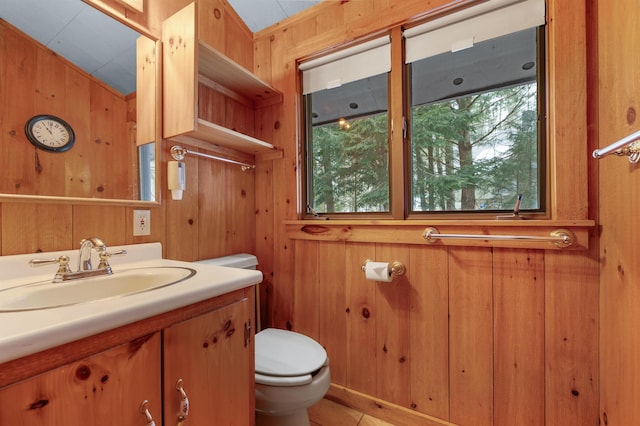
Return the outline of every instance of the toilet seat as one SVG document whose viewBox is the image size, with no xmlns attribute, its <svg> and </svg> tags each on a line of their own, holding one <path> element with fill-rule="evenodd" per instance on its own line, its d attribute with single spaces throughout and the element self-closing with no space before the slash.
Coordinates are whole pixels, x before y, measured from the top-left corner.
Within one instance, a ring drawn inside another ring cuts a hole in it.
<svg viewBox="0 0 640 426">
<path fill-rule="evenodd" d="M 255 339 L 255 375 L 256 383 L 271 386 L 297 386 L 311 383 L 314 374 L 327 363 L 327 354 L 324 348 L 314 340 L 304 335 L 295 332 L 272 328 L 268 328 L 256 334 Z"/>
</svg>

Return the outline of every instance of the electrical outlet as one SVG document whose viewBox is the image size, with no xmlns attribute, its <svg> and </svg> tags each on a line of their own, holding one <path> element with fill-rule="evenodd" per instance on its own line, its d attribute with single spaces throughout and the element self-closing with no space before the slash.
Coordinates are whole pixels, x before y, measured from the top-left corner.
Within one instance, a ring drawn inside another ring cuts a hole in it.
<svg viewBox="0 0 640 426">
<path fill-rule="evenodd" d="M 133 215 L 133 236 L 143 236 L 150 235 L 150 210 L 134 210 Z"/>
</svg>

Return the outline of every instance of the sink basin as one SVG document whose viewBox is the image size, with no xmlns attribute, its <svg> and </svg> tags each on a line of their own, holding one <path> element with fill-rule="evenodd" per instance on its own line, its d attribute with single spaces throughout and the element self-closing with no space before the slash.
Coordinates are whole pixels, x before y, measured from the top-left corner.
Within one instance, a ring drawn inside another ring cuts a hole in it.
<svg viewBox="0 0 640 426">
<path fill-rule="evenodd" d="M 5 289 L 0 291 L 0 312 L 9 312 L 45 309 L 98 301 L 149 291 L 175 284 L 191 277 L 197 272 L 193 269 L 184 267 L 146 267 L 117 271 L 110 275 L 79 279 L 57 283 L 49 281 L 44 281 L 29 283 Z"/>
</svg>

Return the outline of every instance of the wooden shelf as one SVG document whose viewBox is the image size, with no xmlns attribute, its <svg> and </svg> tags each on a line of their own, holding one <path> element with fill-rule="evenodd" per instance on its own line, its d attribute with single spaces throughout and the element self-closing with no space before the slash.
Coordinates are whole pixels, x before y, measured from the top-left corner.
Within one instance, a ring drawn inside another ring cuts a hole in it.
<svg viewBox="0 0 640 426">
<path fill-rule="evenodd" d="M 253 109 L 281 102 L 283 95 L 246 69 L 198 38 L 197 22 L 198 22 L 196 2 L 190 4 L 167 19 L 163 23 L 163 137 L 172 140 L 205 148 L 209 144 L 211 148 L 220 147 L 262 158 L 278 158 L 279 151 L 269 143 L 200 118 L 198 108 L 198 81 L 203 80 L 210 87 L 228 97 L 233 98 Z"/>
<path fill-rule="evenodd" d="M 198 74 L 203 76 L 238 94 L 243 97 L 258 104 L 264 101 L 269 101 L 278 102 L 282 100 L 282 94 L 243 67 L 233 61 L 220 53 L 203 41 L 198 41 Z"/>
<path fill-rule="evenodd" d="M 194 144 L 192 140 L 197 140 L 251 154 L 256 155 L 261 155 L 275 152 L 276 150 L 273 145 L 263 141 L 198 118 L 195 130 L 171 137 L 171 140 L 188 144 Z"/>
</svg>

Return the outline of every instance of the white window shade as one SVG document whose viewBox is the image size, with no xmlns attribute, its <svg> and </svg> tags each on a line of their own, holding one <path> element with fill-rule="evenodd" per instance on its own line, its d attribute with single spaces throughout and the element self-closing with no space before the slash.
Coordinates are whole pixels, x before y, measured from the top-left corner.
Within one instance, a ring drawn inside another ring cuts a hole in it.
<svg viewBox="0 0 640 426">
<path fill-rule="evenodd" d="M 539 26 L 545 24 L 545 0 L 489 0 L 478 5 L 403 31 L 406 42 L 405 62 L 409 63 L 446 52 L 459 50 L 470 47 L 477 43 L 526 29 Z"/>
<path fill-rule="evenodd" d="M 355 81 L 381 74 L 390 72 L 391 66 L 390 36 L 385 36 L 316 59 L 301 63 L 298 68 L 302 71 L 303 94 L 306 94 L 337 87 Z"/>
</svg>

